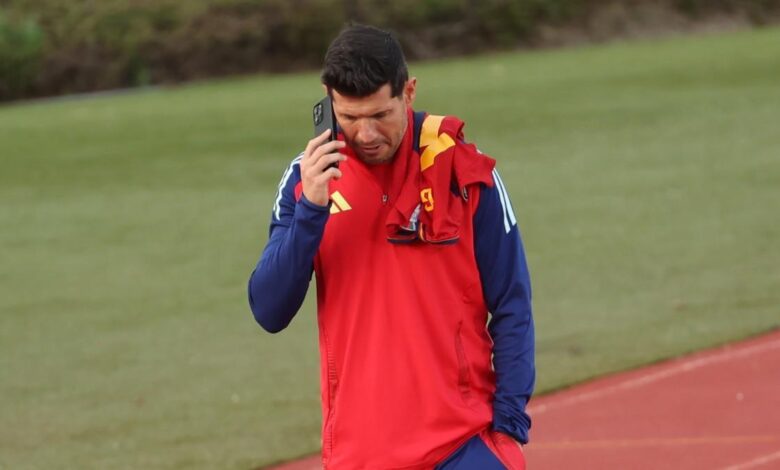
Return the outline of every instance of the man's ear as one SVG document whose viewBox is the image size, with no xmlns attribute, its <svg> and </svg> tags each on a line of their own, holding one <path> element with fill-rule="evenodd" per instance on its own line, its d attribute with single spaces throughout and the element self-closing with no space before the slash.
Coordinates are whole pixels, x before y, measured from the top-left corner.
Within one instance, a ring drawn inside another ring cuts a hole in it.
<svg viewBox="0 0 780 470">
<path fill-rule="evenodd" d="M 416 95 L 416 77 L 412 77 L 405 83 L 403 92 L 405 105 L 411 107 L 415 99 Z"/>
</svg>

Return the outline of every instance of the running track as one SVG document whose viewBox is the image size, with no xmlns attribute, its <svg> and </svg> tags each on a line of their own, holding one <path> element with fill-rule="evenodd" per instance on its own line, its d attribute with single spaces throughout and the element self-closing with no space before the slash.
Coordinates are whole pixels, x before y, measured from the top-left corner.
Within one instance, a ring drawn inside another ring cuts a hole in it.
<svg viewBox="0 0 780 470">
<path fill-rule="evenodd" d="M 567 390 L 533 399 L 529 411 L 533 419 L 532 442 L 525 447 L 529 470 L 590 469 L 670 469 L 761 470 L 780 469 L 780 330 L 760 337 L 632 371 L 603 378 Z M 321 470 L 319 456 L 272 468 L 274 470 Z"/>
</svg>

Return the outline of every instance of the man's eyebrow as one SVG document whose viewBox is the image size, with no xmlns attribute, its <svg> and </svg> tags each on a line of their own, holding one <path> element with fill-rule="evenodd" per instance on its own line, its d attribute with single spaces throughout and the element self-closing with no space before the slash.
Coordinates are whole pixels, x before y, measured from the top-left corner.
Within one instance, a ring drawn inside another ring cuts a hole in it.
<svg viewBox="0 0 780 470">
<path fill-rule="evenodd" d="M 368 115 L 368 117 L 377 118 L 387 114 L 393 110 L 391 108 L 387 108 Z M 338 113 L 340 114 L 345 118 L 351 119 L 359 117 L 363 117 L 361 116 L 357 116 L 353 114 L 346 112 L 342 112 Z"/>
</svg>

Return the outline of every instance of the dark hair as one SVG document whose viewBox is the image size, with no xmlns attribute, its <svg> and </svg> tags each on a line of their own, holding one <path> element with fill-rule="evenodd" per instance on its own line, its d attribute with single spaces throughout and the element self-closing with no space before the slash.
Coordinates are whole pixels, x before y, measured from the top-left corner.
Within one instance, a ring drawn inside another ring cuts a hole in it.
<svg viewBox="0 0 780 470">
<path fill-rule="evenodd" d="M 408 78 L 407 66 L 400 43 L 392 33 L 371 26 L 355 24 L 343 29 L 330 45 L 325 56 L 321 80 L 327 87 L 329 92 L 334 89 L 341 94 L 360 97 L 372 94 L 385 84 L 390 83 L 392 98 L 400 95 Z"/>
</svg>

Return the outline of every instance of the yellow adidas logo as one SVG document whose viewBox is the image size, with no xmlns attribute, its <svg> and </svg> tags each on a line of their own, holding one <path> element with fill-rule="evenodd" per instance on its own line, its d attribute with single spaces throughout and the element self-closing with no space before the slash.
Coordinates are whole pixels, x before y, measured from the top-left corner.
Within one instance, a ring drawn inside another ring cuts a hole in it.
<svg viewBox="0 0 780 470">
<path fill-rule="evenodd" d="M 347 211 L 352 209 L 351 207 L 344 197 L 337 191 L 331 194 L 331 199 L 332 203 L 330 209 L 330 214 L 335 214 L 341 212 Z"/>
</svg>

